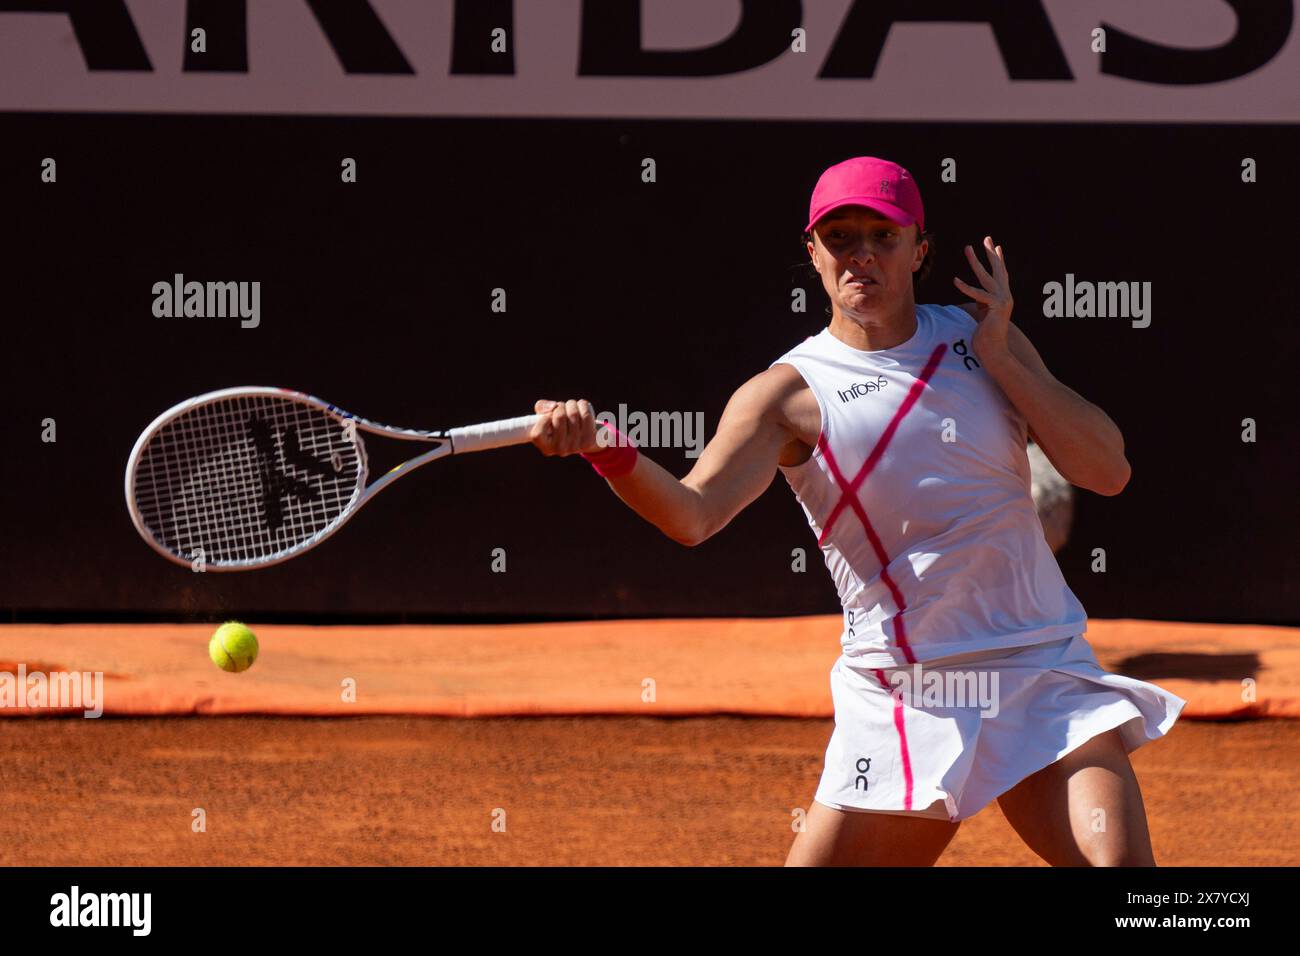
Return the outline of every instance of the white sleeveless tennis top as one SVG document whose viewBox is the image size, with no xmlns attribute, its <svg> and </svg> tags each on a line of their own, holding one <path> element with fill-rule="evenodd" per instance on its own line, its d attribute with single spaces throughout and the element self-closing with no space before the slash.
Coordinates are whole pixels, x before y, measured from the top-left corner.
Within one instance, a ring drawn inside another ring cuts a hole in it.
<svg viewBox="0 0 1300 956">
<path fill-rule="evenodd" d="M 772 363 L 793 365 L 809 385 L 822 413 L 817 449 L 803 465 L 780 468 L 804 510 L 838 590 L 844 611 L 843 654 L 861 667 L 889 667 L 981 650 L 1037 644 L 1084 633 L 1087 613 L 1067 585 L 1047 543 L 1031 497 L 1026 422 L 974 357 L 970 344 L 976 322 L 959 306 L 917 305 L 917 332 L 901 346 L 877 351 L 857 350 L 822 330 Z"/>
</svg>

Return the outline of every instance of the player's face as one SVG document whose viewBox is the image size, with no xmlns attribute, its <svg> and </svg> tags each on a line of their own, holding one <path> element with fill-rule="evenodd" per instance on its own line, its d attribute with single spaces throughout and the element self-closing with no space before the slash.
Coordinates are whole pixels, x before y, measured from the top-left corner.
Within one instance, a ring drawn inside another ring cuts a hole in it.
<svg viewBox="0 0 1300 956">
<path fill-rule="evenodd" d="M 891 308 L 911 295 L 913 274 L 922 264 L 928 242 L 916 243 L 918 232 L 916 225 L 904 226 L 867 207 L 848 206 L 837 209 L 814 225 L 814 240 L 808 244 L 809 254 L 821 277 L 827 293 L 843 312 L 862 314 L 882 306 Z"/>
</svg>

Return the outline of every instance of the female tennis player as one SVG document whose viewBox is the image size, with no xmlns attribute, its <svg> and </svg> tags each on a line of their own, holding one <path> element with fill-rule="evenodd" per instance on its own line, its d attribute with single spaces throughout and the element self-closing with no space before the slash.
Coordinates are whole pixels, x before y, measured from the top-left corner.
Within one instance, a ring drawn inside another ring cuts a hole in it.
<svg viewBox="0 0 1300 956">
<path fill-rule="evenodd" d="M 843 604 L 842 653 L 829 673 L 836 719 L 815 797 L 786 865 L 931 865 L 961 824 L 995 799 L 1028 846 L 1051 865 L 1155 866 L 1142 797 L 1127 753 L 1168 732 L 1186 702 L 1156 686 L 1103 671 L 1084 637 L 1087 615 L 1060 572 L 1032 503 L 1026 441 L 1032 437 L 1071 484 L 1107 496 L 1119 494 L 1131 476 L 1120 431 L 1103 411 L 1054 378 L 1028 338 L 1011 322 L 1013 302 L 1003 249 L 986 236 L 987 269 L 970 245 L 964 250 L 978 285 L 953 281 L 973 302 L 960 306 L 917 305 L 914 285 L 928 271 L 930 246 L 919 188 L 905 168 L 874 157 L 856 157 L 825 170 L 814 189 L 804 241 L 830 301 L 831 322 L 740 387 L 729 400 L 715 434 L 688 475 L 679 480 L 606 428 L 600 442 L 590 403 L 538 401 L 533 443 L 546 455 L 582 454 L 626 504 L 677 542 L 691 547 L 719 532 L 782 472 L 808 517 Z"/>
</svg>

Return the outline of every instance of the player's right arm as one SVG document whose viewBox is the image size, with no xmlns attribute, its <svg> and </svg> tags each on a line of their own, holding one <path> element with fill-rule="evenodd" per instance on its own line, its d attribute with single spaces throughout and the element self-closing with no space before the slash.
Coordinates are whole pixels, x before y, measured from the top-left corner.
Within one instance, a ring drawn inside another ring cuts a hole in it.
<svg viewBox="0 0 1300 956">
<path fill-rule="evenodd" d="M 707 444 L 691 471 L 680 480 L 642 453 L 630 473 L 606 480 L 614 492 L 631 508 L 673 540 L 687 546 L 698 545 L 724 527 L 770 485 L 779 464 L 794 465 L 808 458 L 820 428 L 820 414 L 812 395 L 799 373 L 788 365 L 777 365 L 747 381 L 729 399 L 713 439 Z M 533 443 L 547 455 L 565 455 L 598 450 L 595 418 L 588 403 L 573 401 L 561 404 L 538 401 L 536 411 L 552 413 L 534 428 Z"/>
</svg>

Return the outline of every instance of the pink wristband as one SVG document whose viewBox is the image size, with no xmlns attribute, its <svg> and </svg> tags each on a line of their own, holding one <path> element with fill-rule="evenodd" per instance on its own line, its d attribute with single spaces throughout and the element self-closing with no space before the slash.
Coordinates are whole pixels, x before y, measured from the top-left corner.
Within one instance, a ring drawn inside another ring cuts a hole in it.
<svg viewBox="0 0 1300 956">
<path fill-rule="evenodd" d="M 606 424 L 604 427 L 611 436 L 612 444 L 595 453 L 582 453 L 582 457 L 590 463 L 598 474 L 605 478 L 614 478 L 623 476 L 631 472 L 635 466 L 639 453 L 635 445 L 612 425 Z"/>
</svg>

